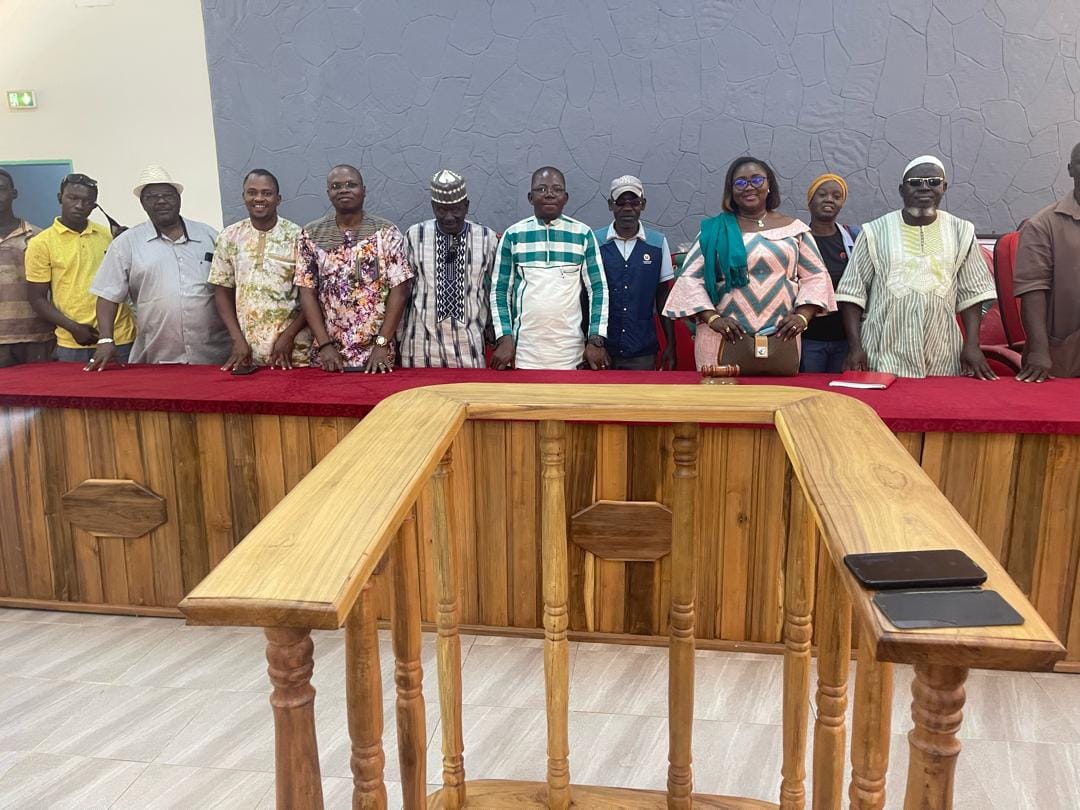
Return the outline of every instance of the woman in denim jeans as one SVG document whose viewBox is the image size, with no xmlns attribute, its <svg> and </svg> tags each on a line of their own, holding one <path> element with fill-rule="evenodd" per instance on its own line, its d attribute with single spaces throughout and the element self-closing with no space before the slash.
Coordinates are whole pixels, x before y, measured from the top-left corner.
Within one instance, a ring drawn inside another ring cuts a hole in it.
<svg viewBox="0 0 1080 810">
<path fill-rule="evenodd" d="M 810 184 L 807 194 L 808 207 L 811 217 L 810 228 L 835 288 L 839 283 L 853 249 L 855 238 L 860 230 L 856 227 L 839 225 L 836 220 L 846 200 L 848 191 L 846 183 L 839 175 L 823 173 Z M 840 313 L 822 313 L 812 320 L 802 339 L 801 371 L 812 373 L 840 373 L 848 348 Z"/>
</svg>

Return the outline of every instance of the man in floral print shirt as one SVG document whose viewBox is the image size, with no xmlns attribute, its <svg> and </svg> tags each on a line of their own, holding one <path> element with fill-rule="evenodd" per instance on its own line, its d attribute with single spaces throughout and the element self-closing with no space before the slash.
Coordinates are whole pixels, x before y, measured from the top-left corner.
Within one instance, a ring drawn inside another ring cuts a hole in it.
<svg viewBox="0 0 1080 810">
<path fill-rule="evenodd" d="M 295 282 L 300 289 L 301 304 L 314 338 L 312 364 L 331 372 L 357 367 L 369 373 L 391 372 L 394 361 L 394 337 L 408 300 L 413 274 L 406 257 L 404 238 L 396 225 L 364 212 L 365 189 L 360 170 L 346 164 L 333 167 L 327 177 L 327 193 L 335 212 L 306 225 L 298 241 L 298 258 Z"/>
</svg>

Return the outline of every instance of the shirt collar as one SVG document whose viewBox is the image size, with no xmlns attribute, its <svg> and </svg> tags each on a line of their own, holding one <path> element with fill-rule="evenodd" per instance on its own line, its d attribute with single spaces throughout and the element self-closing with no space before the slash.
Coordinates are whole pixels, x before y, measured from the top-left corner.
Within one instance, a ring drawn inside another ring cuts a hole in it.
<svg viewBox="0 0 1080 810">
<path fill-rule="evenodd" d="M 548 227 L 549 223 L 546 222 L 534 214 L 531 218 L 535 223 L 541 227 Z M 553 225 L 556 223 L 568 221 L 568 219 L 565 214 L 561 214 L 555 219 L 549 225 Z"/>
<path fill-rule="evenodd" d="M 61 233 L 70 233 L 78 236 L 91 235 L 100 230 L 104 230 L 104 227 L 89 219 L 87 228 L 80 232 L 74 230 L 63 224 L 60 218 L 55 217 L 53 227 Z"/>
<path fill-rule="evenodd" d="M 1080 220 L 1080 202 L 1078 202 L 1074 193 L 1070 193 L 1065 197 L 1059 201 L 1055 207 L 1055 212 L 1067 215 L 1076 220 Z"/>
<path fill-rule="evenodd" d="M 190 241 L 200 241 L 196 238 L 193 238 L 189 233 L 186 221 L 182 216 L 180 219 L 183 231 L 183 238 L 174 241 L 170 240 L 161 233 L 153 222 L 148 220 L 147 224 L 151 233 L 146 241 L 149 242 L 158 239 L 175 244 L 181 244 Z"/>
<path fill-rule="evenodd" d="M 617 239 L 624 241 L 630 241 L 628 240 L 623 240 L 617 233 L 614 222 L 608 228 L 605 241 L 609 241 Z M 632 238 L 639 240 L 646 240 L 646 235 L 644 225 L 639 222 L 639 228 L 637 234 Z"/>
<path fill-rule="evenodd" d="M 22 236 L 30 235 L 32 232 L 32 225 L 26 220 L 21 220 L 21 225 L 9 234 L 0 238 L 0 242 L 2 242 Z"/>
</svg>

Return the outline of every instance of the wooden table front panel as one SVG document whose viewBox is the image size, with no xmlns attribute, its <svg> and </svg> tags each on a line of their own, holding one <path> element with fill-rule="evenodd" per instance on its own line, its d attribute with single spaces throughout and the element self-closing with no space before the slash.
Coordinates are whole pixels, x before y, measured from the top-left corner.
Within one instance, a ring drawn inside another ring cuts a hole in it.
<svg viewBox="0 0 1080 810">
<path fill-rule="evenodd" d="M 342 418 L 2 408 L 0 412 L 0 603 L 16 600 L 172 608 L 359 420 Z M 934 433 L 898 436 L 1017 581 L 1070 650 L 1069 661 L 1080 658 L 1080 436 Z M 702 435 L 697 523 L 699 540 L 697 628 L 698 638 L 774 643 L 781 639 L 785 538 L 801 515 L 791 513 L 791 472 L 778 437 L 771 429 L 705 428 Z M 461 620 L 463 624 L 533 629 L 541 626 L 538 435 L 534 423 L 468 422 L 455 445 L 452 485 L 462 570 Z M 567 454 L 567 507 L 570 515 L 598 500 L 654 500 L 670 506 L 670 427 L 569 424 Z M 665 634 L 670 573 L 668 556 L 654 562 L 596 561 L 593 613 L 596 632 L 647 635 Z M 73 526 L 63 513 L 62 495 L 89 478 L 132 479 L 166 500 L 167 521 L 143 537 L 96 537 Z M 423 619 L 434 621 L 436 600 L 431 542 L 430 494 L 426 491 L 417 509 Z M 570 545 L 570 629 L 586 630 L 585 552 Z M 376 459 L 356 473 L 356 497 L 380 485 Z M 389 617 L 389 581 L 383 576 L 376 589 L 381 616 Z"/>
</svg>

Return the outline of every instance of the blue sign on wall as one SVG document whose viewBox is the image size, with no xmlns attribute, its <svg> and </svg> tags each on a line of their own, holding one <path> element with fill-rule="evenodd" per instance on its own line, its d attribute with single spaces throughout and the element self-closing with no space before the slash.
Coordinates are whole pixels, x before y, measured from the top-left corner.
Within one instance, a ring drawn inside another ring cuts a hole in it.
<svg viewBox="0 0 1080 810">
<path fill-rule="evenodd" d="M 0 162 L 0 166 L 11 174 L 19 194 L 13 206 L 16 216 L 27 220 L 39 227 L 44 228 L 49 226 L 60 212 L 57 197 L 62 179 L 72 171 L 72 160 L 44 160 L 42 161 L 26 161 Z"/>
</svg>

